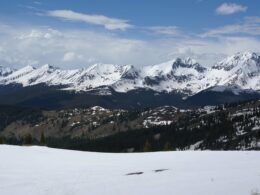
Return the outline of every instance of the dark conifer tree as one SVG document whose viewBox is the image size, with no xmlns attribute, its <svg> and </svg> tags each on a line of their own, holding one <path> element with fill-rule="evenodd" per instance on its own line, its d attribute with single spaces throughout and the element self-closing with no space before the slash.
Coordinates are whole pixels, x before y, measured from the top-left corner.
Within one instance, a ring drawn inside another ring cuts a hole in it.
<svg viewBox="0 0 260 195">
<path fill-rule="evenodd" d="M 172 143 L 166 142 L 163 147 L 163 151 L 172 151 L 173 149 L 173 148 L 171 144 Z"/>
<path fill-rule="evenodd" d="M 32 135 L 30 133 L 26 133 L 28 134 L 24 135 L 23 140 L 23 144 L 26 145 L 32 145 Z"/>
<path fill-rule="evenodd" d="M 41 145 L 45 145 L 46 142 L 45 139 L 44 131 L 41 132 L 40 143 Z"/>
<path fill-rule="evenodd" d="M 144 145 L 143 151 L 146 152 L 151 152 L 152 150 L 152 146 L 148 140 L 147 139 Z"/>
</svg>

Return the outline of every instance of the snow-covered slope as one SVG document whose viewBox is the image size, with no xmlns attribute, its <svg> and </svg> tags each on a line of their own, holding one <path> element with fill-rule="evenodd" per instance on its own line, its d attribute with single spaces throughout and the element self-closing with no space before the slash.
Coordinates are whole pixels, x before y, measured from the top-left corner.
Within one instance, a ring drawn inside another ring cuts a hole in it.
<svg viewBox="0 0 260 195">
<path fill-rule="evenodd" d="M 5 67 L 0 65 L 0 78 L 3 77 L 4 77 L 12 73 L 13 71 L 14 73 L 14 70 L 8 67 Z"/>
<path fill-rule="evenodd" d="M 201 88 L 199 84 L 204 75 L 206 68 L 202 66 L 193 60 L 189 58 L 183 60 L 179 58 L 157 65 L 143 67 L 143 74 L 144 82 L 145 86 L 149 87 L 157 91 L 178 91 L 189 94 L 193 94 L 200 90 Z"/>
<path fill-rule="evenodd" d="M 63 89 L 75 90 L 78 91 L 83 90 L 87 90 L 102 86 L 109 86 L 114 84 L 122 79 L 131 79 L 137 76 L 133 66 L 128 65 L 124 66 L 115 65 L 111 64 L 96 64 L 87 68 L 82 69 L 68 70 L 62 70 L 56 67 L 47 64 L 37 68 L 31 66 L 27 66 L 1 78 L 0 79 L 0 84 L 4 85 L 13 83 L 22 84 L 23 86 L 27 86 L 34 85 L 42 83 L 49 85 L 62 85 L 67 86 Z"/>
<path fill-rule="evenodd" d="M 139 88 L 152 89 L 159 92 L 165 91 L 170 92 L 175 91 L 188 95 L 193 95 L 203 90 L 209 89 L 218 91 L 228 89 L 236 89 L 236 93 L 242 90 L 260 90 L 260 57 L 256 53 L 248 52 L 238 53 L 223 60 L 210 68 L 205 68 L 190 58 L 184 59 L 179 58 L 163 63 L 155 65 L 137 68 L 132 65 L 123 65 L 123 66 L 111 64 L 95 64 L 87 68 L 71 70 L 62 70 L 54 66 L 46 65 L 36 68 L 28 66 L 15 71 L 5 68 L 0 67 L 0 85 L 5 85 L 13 83 L 21 84 L 27 86 L 43 83 L 49 85 L 62 85 L 64 90 L 87 91 L 100 87 L 110 87 L 119 92 L 125 92 Z"/>
<path fill-rule="evenodd" d="M 132 70 L 131 70 L 133 67 L 129 65 L 122 66 L 110 64 L 95 64 L 95 65 L 88 67 L 90 68 L 79 70 L 78 75 L 74 75 L 73 79 L 70 79 L 71 87 L 68 89 L 85 90 L 91 89 L 93 88 L 103 86 L 110 86 L 123 79 L 128 79 L 128 75 L 130 78 Z"/>
<path fill-rule="evenodd" d="M 238 53 L 225 59 L 220 62 L 216 64 L 209 70 L 204 82 L 209 86 L 224 86 L 228 88 L 239 88 L 243 90 L 245 89 L 252 90 L 260 90 L 260 56 L 255 53 L 249 52 L 243 53 Z"/>
<path fill-rule="evenodd" d="M 41 147 L 23 147 L 2 145 L 0 148 L 0 154 L 1 158 L 0 165 L 0 195 L 15 195 L 19 194 L 34 195 L 57 195 L 72 194 L 83 195 L 87 194 L 96 195 L 140 195 L 147 194 L 151 195 L 168 194 L 188 195 L 192 194 L 201 195 L 218 194 L 241 195 L 249 195 L 260 191 L 260 174 L 259 170 L 260 156 L 260 152 L 237 152 L 214 152 L 210 151 L 198 152 L 191 151 L 181 152 L 167 152 L 145 153 L 126 154 L 96 153 L 64 150 Z"/>
<path fill-rule="evenodd" d="M 139 69 L 131 65 L 126 65 L 122 66 L 110 64 L 96 64 L 87 68 L 72 70 L 63 70 L 49 65 L 45 65 L 38 68 L 35 68 L 31 66 L 27 66 L 16 71 L 0 79 L 0 84 L 4 85 L 14 83 L 21 84 L 25 86 L 35 85 L 40 83 L 44 83 L 48 85 L 65 85 L 64 89 L 80 91 L 85 91 L 102 86 L 109 86 L 120 92 L 126 92 L 133 89 L 142 88 L 149 88 L 158 91 L 168 91 L 168 92 L 176 90 L 187 93 L 195 93 L 199 88 L 196 81 L 203 78 L 203 73 L 207 69 L 190 59 L 182 60 L 178 58 L 177 59 L 164 63 L 146 67 Z"/>
</svg>

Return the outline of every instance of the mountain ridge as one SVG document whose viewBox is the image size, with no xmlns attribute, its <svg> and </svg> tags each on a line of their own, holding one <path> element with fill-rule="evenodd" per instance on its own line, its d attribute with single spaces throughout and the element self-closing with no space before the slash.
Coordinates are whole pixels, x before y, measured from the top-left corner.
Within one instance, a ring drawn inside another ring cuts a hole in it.
<svg viewBox="0 0 260 195">
<path fill-rule="evenodd" d="M 110 87 L 119 92 L 126 92 L 137 89 L 146 89 L 153 90 L 157 92 L 176 92 L 181 93 L 188 97 L 196 94 L 204 90 L 215 90 L 221 86 L 224 91 L 225 88 L 230 89 L 234 86 L 242 91 L 248 91 L 252 90 L 256 91 L 260 90 L 260 56 L 253 52 L 243 52 L 228 57 L 210 67 L 203 66 L 190 58 L 183 59 L 178 58 L 162 63 L 154 65 L 142 67 L 136 67 L 132 65 L 99 64 L 95 64 L 86 68 L 70 70 L 64 70 L 54 66 L 47 64 L 37 68 L 31 66 L 27 66 L 17 70 L 14 70 L 7 67 L 0 67 L 0 85 L 20 84 L 24 87 L 40 84 L 45 84 L 48 86 L 65 86 L 60 89 L 79 92 L 82 91 L 84 92 L 94 90 L 101 87 Z M 236 90 L 236 94 L 240 92 Z"/>
</svg>

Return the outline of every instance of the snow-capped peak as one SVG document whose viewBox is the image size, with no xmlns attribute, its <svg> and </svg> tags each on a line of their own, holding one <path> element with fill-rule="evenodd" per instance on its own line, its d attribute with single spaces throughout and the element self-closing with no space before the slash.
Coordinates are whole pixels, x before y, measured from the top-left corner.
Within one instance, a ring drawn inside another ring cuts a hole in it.
<svg viewBox="0 0 260 195">
<path fill-rule="evenodd" d="M 227 71 L 228 71 L 234 68 L 239 66 L 240 68 L 245 67 L 246 69 L 251 68 L 248 66 L 260 66 L 260 56 L 253 52 L 246 52 L 240 53 L 241 52 L 237 53 L 236 54 L 226 58 L 213 66 L 213 68 L 218 69 L 223 69 Z"/>
<path fill-rule="evenodd" d="M 115 91 L 125 92 L 139 88 L 148 88 L 157 91 L 169 91 L 167 92 L 177 91 L 189 95 L 195 94 L 202 90 L 209 89 L 215 86 L 239 86 L 242 90 L 249 89 L 260 90 L 260 56 L 253 52 L 238 53 L 223 60 L 216 64 L 211 68 L 204 67 L 191 58 L 182 59 L 178 58 L 159 64 L 137 68 L 132 65 L 99 64 L 95 64 L 87 68 L 71 70 L 63 70 L 48 64 L 35 68 L 31 66 L 27 66 L 18 70 L 14 71 L 0 67 L 0 84 L 3 85 L 13 83 L 22 84 L 23 86 L 34 85 L 42 83 L 49 85 L 59 85 L 64 86 L 64 89 L 79 91 L 86 91 L 100 87 L 112 87 Z"/>
<path fill-rule="evenodd" d="M 36 69 L 36 68 L 30 65 L 28 65 L 24 67 L 20 69 L 19 69 L 13 73 L 19 74 L 17 73 L 24 74 L 25 74 L 32 71 Z"/>
<path fill-rule="evenodd" d="M 26 66 L 13 72 L 7 76 L 3 78 L 0 80 L 0 84 L 5 84 L 16 83 L 20 84 L 24 83 L 22 82 L 24 77 L 28 74 L 34 70 L 35 70 L 35 68 L 29 65 Z"/>
<path fill-rule="evenodd" d="M 58 69 L 54 67 L 47 64 L 35 69 L 34 67 L 29 65 L 22 68 L 16 71 L 4 78 L 1 82 L 2 83 L 8 84 L 11 83 L 16 83 L 21 84 L 24 86 L 41 83 L 47 82 L 46 78 Z"/>
<path fill-rule="evenodd" d="M 140 75 L 140 69 L 135 68 L 133 65 L 126 65 L 122 67 L 122 73 L 121 78 L 124 79 L 133 79 L 131 80 L 137 79 Z"/>
<path fill-rule="evenodd" d="M 48 70 L 56 70 L 60 68 L 53 66 L 49 64 L 46 64 L 37 69 Z"/>
<path fill-rule="evenodd" d="M 173 72 L 177 72 L 177 69 L 193 69 L 196 71 L 202 72 L 206 70 L 206 68 L 202 66 L 194 60 L 190 58 L 183 59 L 179 58 L 177 58 L 163 63 L 144 67 L 143 70 L 144 75 L 149 76 L 159 76 L 163 75 L 172 74 Z M 184 72 L 181 74 L 185 74 Z"/>
<path fill-rule="evenodd" d="M 199 72 L 203 72 L 207 69 L 206 68 L 202 66 L 193 59 L 189 58 L 183 59 L 177 58 L 173 64 L 173 67 L 191 68 L 194 69 Z"/>
<path fill-rule="evenodd" d="M 239 86 L 242 90 L 249 89 L 260 90 L 260 56 L 253 52 L 245 52 L 241 53 L 238 53 L 227 58 L 214 65 L 207 76 L 207 78 L 208 86 L 228 86 L 230 89 L 230 86 Z"/>
<path fill-rule="evenodd" d="M 194 65 L 192 64 L 197 64 L 197 62 L 195 60 L 188 57 L 189 58 L 184 59 L 184 63 L 187 64 Z"/>
<path fill-rule="evenodd" d="M 102 74 L 109 74 L 109 73 L 117 71 L 118 67 L 118 65 L 110 64 L 105 64 L 97 63 L 99 64 L 95 64 L 87 68 L 86 71 L 89 72 L 97 73 Z"/>
<path fill-rule="evenodd" d="M 174 60 L 172 60 L 162 63 L 154 65 L 148 66 L 143 67 L 142 72 L 144 76 L 156 76 L 169 73 L 172 69 L 173 63 L 175 62 L 175 58 Z"/>
<path fill-rule="evenodd" d="M 10 74 L 15 71 L 15 70 L 9 67 L 1 66 L 0 64 L 0 77 L 4 77 L 9 75 Z"/>
</svg>

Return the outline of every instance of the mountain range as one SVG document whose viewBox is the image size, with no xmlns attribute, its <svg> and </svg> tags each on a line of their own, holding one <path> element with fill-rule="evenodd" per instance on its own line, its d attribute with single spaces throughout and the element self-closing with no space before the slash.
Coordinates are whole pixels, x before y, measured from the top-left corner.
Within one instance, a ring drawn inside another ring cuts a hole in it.
<svg viewBox="0 0 260 195">
<path fill-rule="evenodd" d="M 68 70 L 64 70 L 54 66 L 47 64 L 37 68 L 31 66 L 27 66 L 17 70 L 6 67 L 0 66 L 0 101 L 4 104 L 16 104 L 35 105 L 46 106 L 50 102 L 58 101 L 61 108 L 64 104 L 72 106 L 79 105 L 98 105 L 112 107 L 116 105 L 119 107 L 130 106 L 159 106 L 168 104 L 173 105 L 189 106 L 206 103 L 211 104 L 221 103 L 258 97 L 260 88 L 260 57 L 257 53 L 251 52 L 243 52 L 230 56 L 215 64 L 210 66 L 204 66 L 189 58 L 183 59 L 178 58 L 159 64 L 141 67 L 136 67 L 132 65 L 95 64 L 87 68 Z M 121 100 L 128 97 L 129 101 Z M 48 98 L 55 97 L 55 100 Z M 57 104 L 53 107 L 59 107 Z"/>
</svg>

